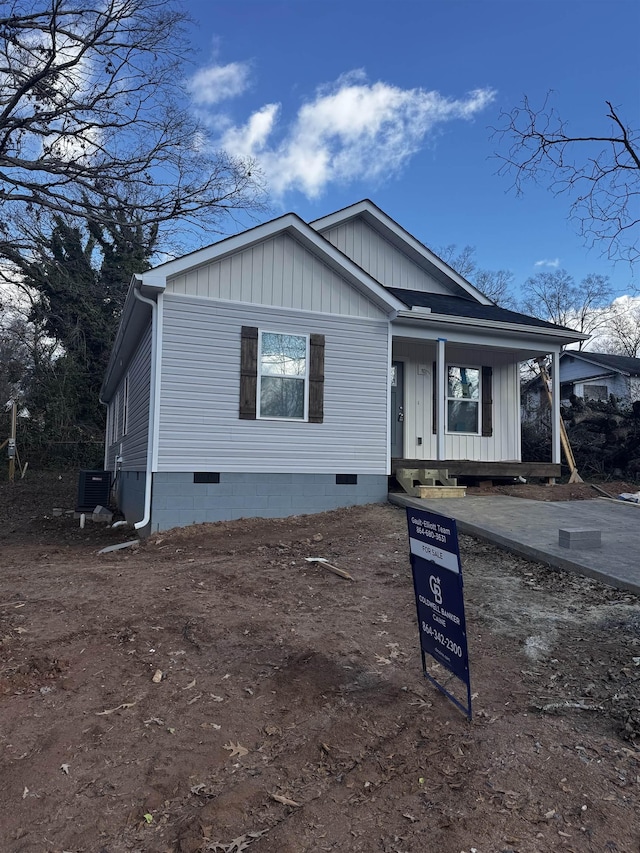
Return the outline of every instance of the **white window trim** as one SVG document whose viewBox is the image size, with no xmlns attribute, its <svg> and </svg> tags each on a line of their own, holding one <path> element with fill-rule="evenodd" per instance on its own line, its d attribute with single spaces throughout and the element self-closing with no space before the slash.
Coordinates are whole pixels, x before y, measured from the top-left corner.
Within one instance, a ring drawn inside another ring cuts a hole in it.
<svg viewBox="0 0 640 853">
<path fill-rule="evenodd" d="M 447 435 L 456 436 L 481 436 L 482 432 L 482 367 L 474 364 L 450 363 L 446 363 L 445 386 L 447 392 L 445 413 L 446 421 L 445 431 Z M 472 402 L 477 404 L 477 426 L 476 431 L 462 431 L 449 429 L 449 401 L 464 401 L 464 398 L 458 398 L 450 397 L 448 393 L 448 377 L 450 368 L 454 368 L 474 370 L 478 370 L 478 396 L 477 400 L 469 398 L 468 402 Z"/>
<path fill-rule="evenodd" d="M 310 335 L 302 333 L 281 330 L 277 331 L 269 329 L 258 329 L 257 381 L 256 420 L 268 420 L 283 421 L 295 423 L 301 423 L 308 422 L 309 398 L 310 342 Z M 262 361 L 262 342 L 263 334 L 270 334 L 304 338 L 306 343 L 305 360 L 305 372 L 304 376 L 290 377 L 304 380 L 304 414 L 303 418 L 279 417 L 273 416 L 265 416 L 261 414 L 261 387 L 263 374 L 261 369 Z"/>
</svg>

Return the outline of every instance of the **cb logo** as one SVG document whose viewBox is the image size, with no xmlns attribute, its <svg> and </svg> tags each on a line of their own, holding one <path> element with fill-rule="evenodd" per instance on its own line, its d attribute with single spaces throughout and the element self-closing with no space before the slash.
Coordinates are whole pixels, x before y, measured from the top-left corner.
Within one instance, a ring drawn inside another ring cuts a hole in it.
<svg viewBox="0 0 640 853">
<path fill-rule="evenodd" d="M 440 584 L 440 578 L 435 576 L 431 575 L 429 579 L 429 585 L 435 601 L 438 605 L 442 604 L 443 599 L 442 596 Z"/>
</svg>

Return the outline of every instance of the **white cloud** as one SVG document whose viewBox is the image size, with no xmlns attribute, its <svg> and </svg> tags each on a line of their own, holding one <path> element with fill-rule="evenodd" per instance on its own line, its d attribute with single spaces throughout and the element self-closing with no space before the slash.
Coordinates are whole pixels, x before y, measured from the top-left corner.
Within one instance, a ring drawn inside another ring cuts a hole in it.
<svg viewBox="0 0 640 853">
<path fill-rule="evenodd" d="M 560 265 L 560 258 L 556 258 L 552 259 L 544 259 L 536 261 L 534 264 L 535 267 L 548 267 L 553 269 L 557 269 Z"/>
<path fill-rule="evenodd" d="M 495 92 L 489 89 L 477 89 L 461 99 L 454 99 L 421 88 L 403 89 L 383 82 L 369 83 L 361 70 L 340 77 L 335 83 L 318 88 L 314 97 L 302 106 L 291 124 L 283 127 L 279 121 L 282 111 L 279 104 L 269 104 L 254 112 L 244 125 L 228 127 L 219 142 L 230 154 L 254 157 L 264 172 L 273 193 L 279 198 L 288 190 L 299 190 L 310 198 L 318 196 L 330 182 L 347 183 L 356 179 L 380 180 L 399 170 L 425 143 L 425 139 L 437 126 L 455 119 L 471 119 L 494 100 Z"/>
<path fill-rule="evenodd" d="M 195 104 L 200 106 L 213 105 L 223 100 L 239 96 L 246 90 L 249 82 L 249 65 L 245 63 L 236 62 L 225 65 L 214 65 L 200 69 L 188 80 L 188 87 Z"/>
</svg>

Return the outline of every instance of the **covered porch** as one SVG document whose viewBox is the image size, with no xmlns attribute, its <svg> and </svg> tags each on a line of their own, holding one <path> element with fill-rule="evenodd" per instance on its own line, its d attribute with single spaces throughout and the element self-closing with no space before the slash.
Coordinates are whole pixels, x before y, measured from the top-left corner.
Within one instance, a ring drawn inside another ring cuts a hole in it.
<svg viewBox="0 0 640 853">
<path fill-rule="evenodd" d="M 561 475 L 560 395 L 552 395 L 552 437 L 550 458 L 543 462 L 523 462 L 521 442 L 520 378 L 521 364 L 533 358 L 547 358 L 553 388 L 559 388 L 559 357 L 565 345 L 583 336 L 573 331 L 492 306 L 478 306 L 466 300 L 429 295 L 430 306 L 415 305 L 399 314 L 392 324 L 391 363 L 389 472 L 395 476 L 399 469 L 426 469 L 443 472 L 445 479 L 464 478 L 480 481 L 517 477 L 553 480 Z"/>
</svg>

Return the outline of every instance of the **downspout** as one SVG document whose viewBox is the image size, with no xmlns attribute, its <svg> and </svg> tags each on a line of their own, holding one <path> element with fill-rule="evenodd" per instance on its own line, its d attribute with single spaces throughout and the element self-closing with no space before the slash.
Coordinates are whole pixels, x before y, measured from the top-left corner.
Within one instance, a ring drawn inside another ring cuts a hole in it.
<svg viewBox="0 0 640 853">
<path fill-rule="evenodd" d="M 150 306 L 152 314 L 152 336 L 149 405 L 147 455 L 145 483 L 144 512 L 143 518 L 134 524 L 134 530 L 141 530 L 150 524 L 151 516 L 152 481 L 153 459 L 153 443 L 155 431 L 155 406 L 157 359 L 157 303 L 153 300 L 142 295 L 138 289 L 134 286 L 133 292 L 136 299 Z"/>
</svg>

